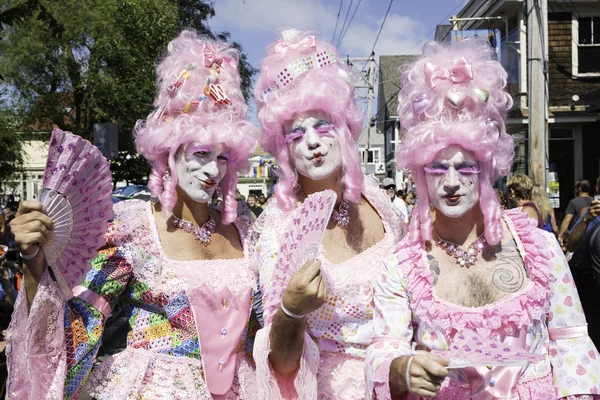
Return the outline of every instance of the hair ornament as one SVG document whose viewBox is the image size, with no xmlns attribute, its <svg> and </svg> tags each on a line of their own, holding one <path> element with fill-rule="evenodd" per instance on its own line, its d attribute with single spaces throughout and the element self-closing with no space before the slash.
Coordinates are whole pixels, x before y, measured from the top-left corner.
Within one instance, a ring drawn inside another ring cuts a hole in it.
<svg viewBox="0 0 600 400">
<path fill-rule="evenodd" d="M 488 125 L 494 128 L 499 131 L 500 131 L 500 127 L 499 123 L 491 118 L 487 118 L 485 122 Z"/>
<path fill-rule="evenodd" d="M 315 36 L 306 36 L 303 40 L 298 40 L 298 31 L 295 29 L 290 29 L 282 32 L 283 40 L 278 41 L 275 46 L 275 52 L 284 55 L 289 51 L 297 51 L 305 49 L 312 48 L 316 47 L 316 40 Z"/>
<path fill-rule="evenodd" d="M 225 61 L 225 64 L 230 66 L 233 70 L 237 71 L 237 63 L 235 59 L 231 57 L 227 56 L 222 56 L 218 55 L 216 50 L 214 46 L 210 43 L 204 43 L 203 53 L 204 65 L 207 68 L 211 68 L 218 72 L 219 72 Z"/>
<path fill-rule="evenodd" d="M 191 77 L 190 71 L 191 71 L 196 68 L 196 64 L 188 64 L 180 73 L 176 79 L 175 82 L 168 86 L 167 89 L 171 96 L 174 96 L 179 88 L 182 86 L 185 81 Z"/>
<path fill-rule="evenodd" d="M 429 100 L 426 95 L 425 95 L 418 97 L 412 101 L 412 107 L 413 113 L 417 116 L 421 114 L 425 108 L 429 103 Z"/>
<path fill-rule="evenodd" d="M 455 61 L 451 68 L 438 67 L 431 63 L 425 63 L 424 70 L 426 80 L 430 88 L 433 89 L 439 84 L 448 81 L 455 84 L 459 83 L 463 83 L 470 80 L 473 80 L 473 73 L 471 64 L 468 63 L 464 57 Z"/>
<path fill-rule="evenodd" d="M 476 87 L 474 89 L 473 87 L 473 92 L 479 100 L 481 100 L 482 103 L 486 103 L 488 101 L 489 97 L 489 93 L 487 90 Z"/>
<path fill-rule="evenodd" d="M 456 89 L 452 88 L 454 89 L 450 89 L 446 95 L 446 97 L 450 104 L 456 108 L 460 107 L 461 103 L 462 104 L 466 97 L 465 93 Z"/>
</svg>

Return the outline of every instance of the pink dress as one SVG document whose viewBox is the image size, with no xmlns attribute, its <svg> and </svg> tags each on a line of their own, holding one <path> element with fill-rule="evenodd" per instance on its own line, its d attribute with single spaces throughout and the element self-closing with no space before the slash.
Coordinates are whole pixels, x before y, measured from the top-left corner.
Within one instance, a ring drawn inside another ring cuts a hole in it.
<svg viewBox="0 0 600 400">
<path fill-rule="evenodd" d="M 252 357 L 253 337 L 258 327 L 251 304 L 258 274 L 248 257 L 228 260 L 184 261 L 171 260 L 164 254 L 149 203 L 136 200 L 115 204 L 115 220 L 110 224 L 106 245 L 94 261 L 83 285 L 75 290 L 77 296 L 65 302 L 51 274 L 45 273 L 28 316 L 25 292 L 19 296 L 7 338 L 7 356 L 9 372 L 8 398 L 21 399 L 78 399 L 87 380 L 86 391 L 98 399 L 256 399 L 255 369 Z M 103 361 L 99 367 L 92 369 L 99 346 L 104 323 L 119 302 L 131 324 L 126 350 Z M 243 244 L 251 220 L 241 215 L 235 224 Z"/>
<path fill-rule="evenodd" d="M 292 398 L 309 399 L 341 399 L 348 400 L 364 398 L 364 362 L 366 350 L 370 343 L 373 331 L 373 283 L 377 276 L 383 258 L 403 235 L 402 217 L 397 214 L 389 198 L 370 178 L 366 178 L 362 193 L 380 215 L 385 229 L 385 238 L 358 255 L 338 264 L 334 264 L 328 260 L 324 248 L 320 249 L 321 270 L 327 284 L 327 299 L 322 307 L 308 315 L 301 365 L 293 384 L 277 378 L 268 361 L 270 349 L 269 337 L 272 321 L 281 301 L 281 297 L 263 303 L 265 327 L 257 333 L 254 355 L 257 367 L 257 377 L 260 396 L 264 399 Z M 287 283 L 272 278 L 279 244 L 277 240 L 270 241 L 258 240 L 256 248 L 260 264 L 260 279 L 264 299 L 270 298 L 269 291 L 277 285 L 285 287 Z M 286 216 L 272 201 L 255 225 L 255 230 L 270 229 L 281 229 Z"/>
<path fill-rule="evenodd" d="M 389 372 L 391 361 L 397 357 L 414 354 L 413 345 L 432 351 L 446 351 L 457 333 L 471 331 L 539 356 L 544 360 L 524 367 L 485 367 L 453 369 L 434 399 L 466 399 L 489 400 L 498 398 L 548 400 L 582 395 L 591 399 L 600 389 L 600 356 L 587 334 L 586 322 L 568 265 L 558 244 L 552 235 L 537 228 L 535 221 L 518 209 L 505 212 L 505 220 L 516 242 L 530 281 L 523 289 L 487 306 L 470 308 L 450 303 L 438 297 L 433 286 L 433 276 L 428 267 L 425 248 L 421 245 L 411 246 L 404 240 L 394 253 L 387 257 L 375 291 L 375 334 L 367 355 L 367 397 L 380 399 L 390 399 Z M 409 394 L 405 398 L 413 399 L 419 397 Z"/>
</svg>

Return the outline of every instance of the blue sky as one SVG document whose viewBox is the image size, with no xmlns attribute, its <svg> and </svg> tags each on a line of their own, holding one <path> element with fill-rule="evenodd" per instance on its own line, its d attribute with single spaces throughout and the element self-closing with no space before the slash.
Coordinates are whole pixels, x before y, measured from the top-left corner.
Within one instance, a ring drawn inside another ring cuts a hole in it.
<svg viewBox="0 0 600 400">
<path fill-rule="evenodd" d="M 215 0 L 216 16 L 209 21 L 210 27 L 217 31 L 230 31 L 232 38 L 241 43 L 252 64 L 258 68 L 266 46 L 275 39 L 278 31 L 289 28 L 302 28 L 320 32 L 324 38 L 331 40 L 333 35 L 341 0 Z M 375 50 L 376 55 L 419 54 L 424 43 L 433 38 L 436 25 L 442 23 L 448 23 L 447 16 L 456 14 L 469 0 L 394 0 Z M 389 4 L 389 0 L 343 0 L 338 27 L 338 34 L 341 29 L 349 6 L 353 3 L 348 18 L 349 22 L 356 4 L 360 4 L 339 48 L 340 54 L 352 57 L 368 57 Z M 256 122 L 255 115 L 250 115 L 251 120 Z M 337 33 L 334 42 L 339 41 Z"/>
</svg>

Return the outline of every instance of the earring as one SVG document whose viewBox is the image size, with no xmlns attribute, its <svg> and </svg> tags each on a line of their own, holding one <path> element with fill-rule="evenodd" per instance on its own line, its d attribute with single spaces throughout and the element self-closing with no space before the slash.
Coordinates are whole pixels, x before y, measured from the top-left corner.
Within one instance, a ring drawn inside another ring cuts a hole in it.
<svg viewBox="0 0 600 400">
<path fill-rule="evenodd" d="M 162 179 L 164 182 L 171 181 L 171 178 L 170 171 L 167 169 L 164 174 L 163 173 Z"/>
</svg>

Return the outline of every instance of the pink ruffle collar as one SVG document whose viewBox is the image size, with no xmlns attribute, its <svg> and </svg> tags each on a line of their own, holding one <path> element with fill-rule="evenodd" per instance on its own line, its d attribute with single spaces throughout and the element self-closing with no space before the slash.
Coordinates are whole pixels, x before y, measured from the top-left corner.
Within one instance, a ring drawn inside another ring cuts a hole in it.
<svg viewBox="0 0 600 400">
<path fill-rule="evenodd" d="M 477 331 L 485 335 L 515 335 L 523 328 L 529 326 L 535 321 L 543 321 L 549 309 L 549 301 L 551 297 L 550 285 L 554 279 L 550 272 L 552 255 L 542 234 L 538 230 L 536 222 L 518 209 L 505 211 L 504 218 L 522 254 L 530 281 L 524 289 L 508 295 L 496 302 L 480 307 L 466 307 L 448 302 L 436 296 L 433 285 L 433 275 L 427 266 L 426 253 L 422 244 L 411 245 L 406 241 L 402 241 L 397 248 L 398 264 L 404 275 L 410 300 L 410 307 L 416 319 L 434 329 L 440 329 L 451 337 L 457 332 L 467 329 Z"/>
</svg>

